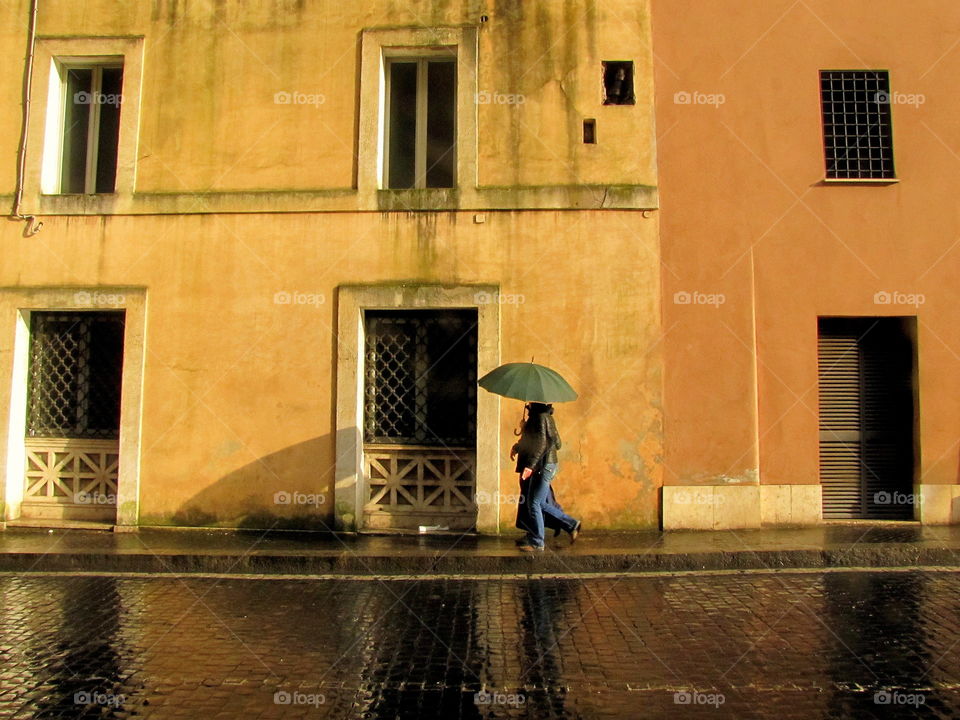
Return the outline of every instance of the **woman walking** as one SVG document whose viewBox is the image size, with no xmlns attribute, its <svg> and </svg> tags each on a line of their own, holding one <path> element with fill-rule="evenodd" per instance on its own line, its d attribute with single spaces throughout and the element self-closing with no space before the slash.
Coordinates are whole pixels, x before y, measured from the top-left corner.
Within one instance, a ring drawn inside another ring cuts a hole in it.
<svg viewBox="0 0 960 720">
<path fill-rule="evenodd" d="M 519 550 L 527 552 L 543 551 L 545 543 L 545 527 L 553 527 L 557 533 L 562 530 L 569 534 L 572 542 L 576 540 L 581 528 L 581 522 L 563 512 L 553 496 L 551 482 L 558 472 L 557 450 L 561 447 L 561 441 L 553 416 L 553 408 L 550 404 L 531 402 L 526 405 L 528 417 L 522 424 L 521 438 L 514 448 L 517 455 L 517 471 L 520 475 L 522 502 L 518 508 L 517 526 L 526 531 L 526 536 L 519 541 Z"/>
</svg>

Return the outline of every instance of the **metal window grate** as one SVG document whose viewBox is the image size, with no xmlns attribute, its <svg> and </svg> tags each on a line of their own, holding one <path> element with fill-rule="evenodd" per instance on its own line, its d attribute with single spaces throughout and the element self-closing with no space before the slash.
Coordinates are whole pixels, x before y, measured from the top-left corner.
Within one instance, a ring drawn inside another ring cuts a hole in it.
<svg viewBox="0 0 960 720">
<path fill-rule="evenodd" d="M 120 399 L 123 349 L 124 312 L 34 312 L 31 316 L 31 333 L 29 367 L 27 436 L 53 438 L 90 438 L 113 439 L 119 438 Z"/>
<path fill-rule="evenodd" d="M 885 71 L 820 71 L 826 167 L 827 179 L 883 179 L 895 177 L 892 142 L 892 124 L 889 73 Z"/>
<path fill-rule="evenodd" d="M 419 311 L 367 311 L 366 316 L 364 442 L 466 447 L 475 445 L 477 335 L 477 311 Z"/>
</svg>

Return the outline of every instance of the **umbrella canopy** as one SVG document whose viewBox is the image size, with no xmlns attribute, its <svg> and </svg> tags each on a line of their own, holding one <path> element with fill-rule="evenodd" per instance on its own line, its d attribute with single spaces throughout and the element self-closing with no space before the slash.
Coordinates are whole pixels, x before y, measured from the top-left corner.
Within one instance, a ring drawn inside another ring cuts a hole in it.
<svg viewBox="0 0 960 720">
<path fill-rule="evenodd" d="M 531 362 L 527 363 L 507 363 L 491 371 L 478 380 L 478 384 L 486 390 L 505 397 L 531 402 L 550 403 L 574 401 L 579 396 L 564 378 L 555 371 L 547 367 Z"/>
</svg>

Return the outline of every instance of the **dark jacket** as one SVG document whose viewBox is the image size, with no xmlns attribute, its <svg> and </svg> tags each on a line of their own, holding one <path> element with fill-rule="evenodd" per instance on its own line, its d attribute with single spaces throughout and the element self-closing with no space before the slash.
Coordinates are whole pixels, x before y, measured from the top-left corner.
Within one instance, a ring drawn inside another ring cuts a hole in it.
<svg viewBox="0 0 960 720">
<path fill-rule="evenodd" d="M 536 471 L 542 464 L 557 463 L 557 455 L 556 450 L 561 447 L 561 440 L 552 414 L 553 410 L 551 406 L 533 405 L 518 444 L 518 454 L 516 471 L 519 472 L 528 467 Z"/>
</svg>

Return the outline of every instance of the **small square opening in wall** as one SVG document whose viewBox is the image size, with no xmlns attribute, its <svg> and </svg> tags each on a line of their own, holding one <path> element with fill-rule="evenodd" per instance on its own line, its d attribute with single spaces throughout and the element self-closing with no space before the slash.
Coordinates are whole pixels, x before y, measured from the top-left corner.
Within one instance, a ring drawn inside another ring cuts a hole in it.
<svg viewBox="0 0 960 720">
<path fill-rule="evenodd" d="M 585 119 L 583 122 L 583 144 L 596 144 L 597 141 L 596 136 L 596 119 Z"/>
<path fill-rule="evenodd" d="M 632 61 L 603 61 L 603 65 L 604 105 L 635 105 L 634 82 L 634 66 Z"/>
</svg>

